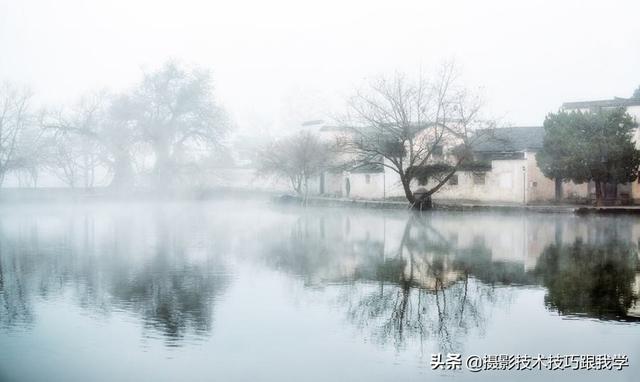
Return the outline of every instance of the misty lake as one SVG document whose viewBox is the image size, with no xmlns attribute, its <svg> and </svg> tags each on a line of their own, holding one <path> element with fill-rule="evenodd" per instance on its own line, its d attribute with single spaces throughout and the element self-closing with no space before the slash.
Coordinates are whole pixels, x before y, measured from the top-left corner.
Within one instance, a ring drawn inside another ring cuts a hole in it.
<svg viewBox="0 0 640 382">
<path fill-rule="evenodd" d="M 226 201 L 161 203 L 31 204 L 0 207 L 0 381 L 356 381 L 499 380 L 636 380 L 640 374 L 640 264 L 638 256 L 640 221 L 637 217 L 578 216 L 561 214 L 412 212 L 280 206 L 263 201 Z M 433 353 L 472 355 L 511 354 L 627 354 L 630 366 L 618 371 L 504 371 L 432 370 L 430 363 Z"/>
</svg>

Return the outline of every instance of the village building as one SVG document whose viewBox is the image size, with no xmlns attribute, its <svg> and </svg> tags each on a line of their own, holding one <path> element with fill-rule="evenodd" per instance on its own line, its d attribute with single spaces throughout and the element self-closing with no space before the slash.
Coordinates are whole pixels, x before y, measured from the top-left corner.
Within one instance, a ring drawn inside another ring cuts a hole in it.
<svg viewBox="0 0 640 382">
<path fill-rule="evenodd" d="M 526 204 L 546 202 L 554 200 L 556 196 L 555 180 L 544 176 L 537 164 L 536 153 L 542 148 L 544 136 L 544 129 L 539 126 L 532 127 L 514 127 L 498 128 L 491 131 L 472 145 L 474 160 L 478 163 L 486 163 L 486 170 L 466 170 L 458 171 L 443 188 L 433 195 L 433 200 L 455 200 L 489 202 L 501 202 Z M 569 182 L 563 182 L 564 199 L 575 201 L 585 200 L 588 196 L 588 189 L 586 184 L 580 185 Z"/>
<path fill-rule="evenodd" d="M 477 141 L 473 146 L 474 162 L 486 163 L 481 169 L 464 169 L 458 171 L 432 198 L 437 201 L 499 202 L 523 204 L 552 201 L 555 197 L 555 181 L 544 176 L 538 167 L 536 161 L 536 152 L 542 148 L 544 129 L 540 127 L 511 127 L 492 130 L 486 137 Z M 390 199 L 403 198 L 404 194 L 398 174 L 388 167 L 377 165 L 362 165 L 355 162 L 345 168 L 324 172 L 312 185 L 315 194 L 328 196 L 369 199 Z M 563 198 L 575 201 L 582 201 L 589 197 L 587 184 L 577 185 L 566 181 L 563 185 Z M 324 125 L 318 120 L 314 127 L 319 136 L 328 141 L 339 139 L 350 129 L 344 127 Z M 420 184 L 419 180 L 414 180 L 411 189 L 415 190 L 423 186 L 430 188 L 431 184 Z M 445 155 L 437 150 L 441 147 L 436 147 L 436 155 Z"/>
<path fill-rule="evenodd" d="M 577 184 L 545 177 L 537 165 L 536 154 L 543 146 L 544 130 L 542 126 L 510 127 L 493 129 L 485 138 L 476 141 L 472 148 L 474 163 L 485 163 L 485 168 L 461 169 L 436 193 L 432 196 L 435 201 L 456 201 L 529 204 L 547 202 L 559 199 L 570 202 L 583 202 L 595 199 L 595 184 L 591 183 Z M 337 197 L 372 199 L 392 199 L 405 197 L 398 174 L 388 167 L 377 165 L 363 165 L 354 161 L 350 162 L 347 154 L 342 154 L 341 161 L 350 165 L 327 171 L 311 183 L 313 194 Z M 636 121 L 640 121 L 640 99 L 615 98 L 610 100 L 604 100 L 563 103 L 561 110 L 570 111 L 592 112 L 623 107 Z M 640 179 L 628 184 L 608 185 L 605 196 L 610 204 L 640 204 Z M 324 140 L 334 142 L 350 134 L 350 129 L 346 127 L 329 125 L 322 120 L 303 123 L 303 128 L 313 131 Z M 415 190 L 421 187 L 430 188 L 433 184 L 421 184 L 414 179 L 411 189 Z M 632 137 L 640 150 L 640 128 Z"/>
</svg>

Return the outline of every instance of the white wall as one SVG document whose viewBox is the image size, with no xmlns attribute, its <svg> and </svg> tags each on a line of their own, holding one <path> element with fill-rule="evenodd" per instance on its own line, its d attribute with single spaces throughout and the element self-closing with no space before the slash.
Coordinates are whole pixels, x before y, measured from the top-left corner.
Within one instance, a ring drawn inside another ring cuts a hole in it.
<svg viewBox="0 0 640 382">
<path fill-rule="evenodd" d="M 504 160 L 495 160 L 491 161 L 492 170 L 485 173 L 485 184 L 474 184 L 473 172 L 461 171 L 456 173 L 458 177 L 458 185 L 446 185 L 433 196 L 433 200 L 462 200 L 494 202 L 523 203 L 529 203 L 550 201 L 555 199 L 555 181 L 543 175 L 536 162 L 536 156 L 534 152 L 525 152 L 524 159 Z M 570 182 L 563 184 L 563 194 L 565 198 L 588 198 L 588 192 L 587 183 L 579 185 Z M 430 187 L 435 185 L 430 183 Z"/>
<path fill-rule="evenodd" d="M 344 173 L 344 180 L 348 178 L 350 182 L 350 190 L 349 197 L 352 198 L 381 199 L 385 197 L 384 192 L 384 179 L 385 175 L 382 173 L 372 173 L 368 174 L 362 173 Z M 346 188 L 346 180 L 342 185 L 342 195 L 347 196 Z"/>
<path fill-rule="evenodd" d="M 537 165 L 535 152 L 527 152 L 525 155 L 527 166 L 527 202 L 531 202 L 550 201 L 555 199 L 555 180 L 545 177 L 540 169 Z M 584 199 L 589 198 L 588 183 L 578 184 L 571 182 L 563 182 L 562 186 L 564 199 Z"/>
<path fill-rule="evenodd" d="M 521 203 L 525 201 L 525 194 L 524 190 L 526 161 L 521 159 L 519 160 L 500 160 L 492 161 L 492 170 L 485 173 L 485 184 L 474 184 L 474 179 L 473 172 L 465 171 L 460 171 L 455 174 L 458 176 L 458 185 L 453 185 L 447 184 L 440 189 L 433 197 L 434 200 L 445 200 L 449 199 L 458 200 L 483 201 Z M 435 184 L 429 184 L 430 188 Z"/>
<path fill-rule="evenodd" d="M 520 203 L 530 203 L 550 201 L 555 199 L 555 183 L 553 179 L 546 178 L 538 168 L 534 152 L 527 152 L 524 159 L 506 160 L 493 160 L 491 171 L 485 173 L 485 184 L 474 184 L 473 172 L 463 171 L 457 171 L 458 185 L 445 184 L 433 197 L 434 200 L 461 200 L 491 202 Z M 404 198 L 405 196 L 398 174 L 389 168 L 385 168 L 385 173 L 369 173 L 371 174 L 345 172 L 341 174 L 325 174 L 325 195 L 346 197 L 346 179 L 350 180 L 350 198 L 377 199 Z M 563 194 L 565 198 L 588 198 L 588 184 L 578 184 L 570 183 L 563 183 Z M 310 187 L 312 194 L 317 194 L 319 190 L 319 184 L 315 178 Z M 410 188 L 414 191 L 421 187 L 417 181 L 413 181 Z M 424 187 L 430 188 L 436 185 L 431 183 Z"/>
</svg>

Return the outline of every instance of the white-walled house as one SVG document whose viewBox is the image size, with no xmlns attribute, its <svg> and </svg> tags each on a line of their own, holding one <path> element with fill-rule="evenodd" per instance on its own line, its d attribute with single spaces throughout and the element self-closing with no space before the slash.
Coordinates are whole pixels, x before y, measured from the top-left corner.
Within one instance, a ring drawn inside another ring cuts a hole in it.
<svg viewBox="0 0 640 382">
<path fill-rule="evenodd" d="M 544 176 L 538 167 L 535 159 L 536 153 L 542 146 L 544 131 L 543 127 L 511 127 L 492 130 L 484 139 L 477 141 L 473 148 L 475 160 L 488 164 L 484 171 L 459 171 L 432 197 L 436 201 L 445 201 L 449 200 L 481 202 L 530 203 L 549 201 L 555 199 L 555 181 Z M 341 197 L 371 199 L 404 198 L 404 193 L 398 174 L 388 167 L 368 165 L 362 167 L 355 163 L 352 167 L 338 172 L 326 172 L 313 182 L 311 188 L 314 194 Z M 313 125 L 304 126 L 313 128 L 315 132 L 328 141 L 340 138 L 348 129 L 343 127 L 326 125 L 317 120 Z M 583 200 L 589 196 L 587 184 L 578 185 L 571 183 L 563 183 L 563 194 L 566 199 Z M 410 187 L 414 191 L 423 186 L 415 179 Z M 430 183 L 427 188 L 434 185 Z"/>
<path fill-rule="evenodd" d="M 458 171 L 443 188 L 433 195 L 433 200 L 457 200 L 487 202 L 501 202 L 527 204 L 551 201 L 555 199 L 555 181 L 543 175 L 536 162 L 536 152 L 542 148 L 544 133 L 544 128 L 537 127 L 511 127 L 494 129 L 482 139 L 477 141 L 473 146 L 474 159 L 478 162 L 483 162 L 487 164 L 487 171 Z M 563 194 L 565 199 L 576 200 L 585 200 L 588 196 L 587 184 L 579 185 L 566 181 L 563 185 Z"/>
<path fill-rule="evenodd" d="M 434 201 L 460 201 L 527 204 L 553 201 L 556 197 L 556 187 L 555 180 L 544 176 L 537 164 L 536 157 L 537 153 L 542 147 L 545 132 L 543 126 L 530 126 L 526 127 L 509 127 L 493 129 L 482 139 L 477 140 L 472 147 L 475 163 L 484 163 L 484 169 L 460 170 L 437 192 L 432 197 Z M 398 174 L 390 168 L 379 165 L 360 165 L 354 161 L 352 166 L 336 171 L 324 173 L 309 186 L 313 194 L 338 197 L 373 199 L 405 198 Z M 624 107 L 636 120 L 640 120 L 640 100 L 614 99 L 616 100 L 564 103 L 563 110 L 596 110 L 604 108 Z M 586 201 L 595 197 L 595 189 L 592 184 L 584 183 L 562 182 L 562 199 L 569 201 Z M 302 126 L 317 133 L 323 140 L 332 141 L 343 139 L 350 134 L 350 129 L 346 127 L 327 125 L 322 121 L 313 121 Z M 630 184 L 618 186 L 618 199 L 625 201 L 640 202 L 640 180 Z M 421 187 L 432 188 L 434 184 L 422 185 L 415 179 L 410 186 L 413 191 Z M 635 140 L 640 148 L 640 131 L 636 131 Z"/>
</svg>

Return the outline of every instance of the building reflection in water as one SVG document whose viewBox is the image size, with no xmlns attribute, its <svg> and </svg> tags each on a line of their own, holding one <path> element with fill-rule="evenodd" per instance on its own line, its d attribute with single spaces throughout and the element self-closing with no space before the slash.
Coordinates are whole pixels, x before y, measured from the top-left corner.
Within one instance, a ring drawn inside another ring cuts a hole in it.
<svg viewBox="0 0 640 382">
<path fill-rule="evenodd" d="M 350 216 L 340 214 L 304 215 L 293 224 L 288 236 L 275 243 L 266 255 L 266 262 L 274 268 L 300 276 L 310 287 L 339 285 L 342 292 L 335 304 L 345 310 L 349 321 L 367 331 L 378 341 L 402 347 L 407 339 L 416 339 L 420 342 L 435 341 L 443 352 L 461 351 L 466 337 L 471 332 L 482 334 L 493 306 L 509 305 L 513 291 L 523 288 L 545 286 L 547 308 L 563 315 L 576 315 L 608 320 L 637 321 L 640 272 L 638 257 L 639 225 L 631 220 L 569 217 L 561 215 L 415 214 L 406 219 L 389 217 L 374 218 L 356 213 Z"/>
</svg>

